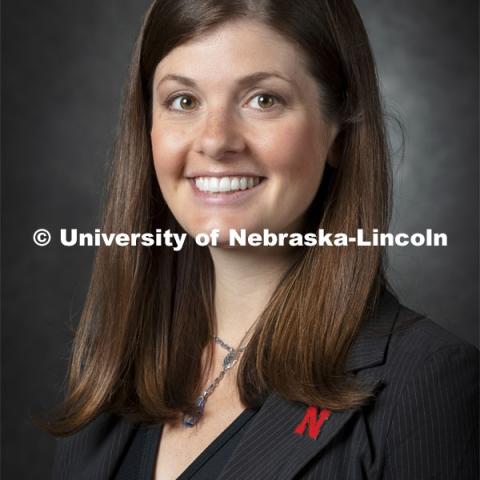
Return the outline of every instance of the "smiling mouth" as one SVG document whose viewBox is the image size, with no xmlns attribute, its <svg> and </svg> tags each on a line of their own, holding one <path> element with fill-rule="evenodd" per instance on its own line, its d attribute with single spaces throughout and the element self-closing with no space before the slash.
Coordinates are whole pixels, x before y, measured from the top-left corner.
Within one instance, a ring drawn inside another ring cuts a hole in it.
<svg viewBox="0 0 480 480">
<path fill-rule="evenodd" d="M 223 177 L 196 177 L 191 179 L 197 189 L 202 192 L 207 193 L 221 193 L 225 194 L 248 190 L 249 190 L 255 187 L 265 180 L 265 177 L 253 176 L 227 176 Z"/>
</svg>

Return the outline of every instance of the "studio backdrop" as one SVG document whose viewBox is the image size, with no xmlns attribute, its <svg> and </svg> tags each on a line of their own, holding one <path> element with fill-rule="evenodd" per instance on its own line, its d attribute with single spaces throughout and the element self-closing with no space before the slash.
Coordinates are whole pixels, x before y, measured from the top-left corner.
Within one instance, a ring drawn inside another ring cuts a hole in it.
<svg viewBox="0 0 480 480">
<path fill-rule="evenodd" d="M 64 247 L 54 238 L 63 227 L 91 233 L 99 224 L 102 189 L 119 113 L 119 107 L 133 43 L 148 1 L 87 0 L 3 0 L 2 5 L 2 404 L 2 479 L 49 479 L 55 440 L 33 426 L 30 418 L 53 406 L 60 399 L 73 332 L 80 315 L 94 256 L 94 247 Z M 413 233 L 431 230 L 448 234 L 447 247 L 390 247 L 388 278 L 404 304 L 426 315 L 460 337 L 478 346 L 478 21 L 478 4 L 472 0 L 457 2 L 430 0 L 357 0 L 357 4 L 366 25 L 377 61 L 390 137 L 394 186 L 394 207 L 391 231 Z M 35 245 L 32 235 L 40 227 L 52 231 L 52 241 L 45 247 Z"/>
</svg>

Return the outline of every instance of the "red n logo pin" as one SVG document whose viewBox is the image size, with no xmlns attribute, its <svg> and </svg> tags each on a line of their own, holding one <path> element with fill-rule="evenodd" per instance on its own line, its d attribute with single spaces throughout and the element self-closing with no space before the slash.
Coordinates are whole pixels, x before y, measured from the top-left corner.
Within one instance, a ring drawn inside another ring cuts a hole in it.
<svg viewBox="0 0 480 480">
<path fill-rule="evenodd" d="M 315 406 L 309 406 L 306 411 L 305 416 L 295 429 L 294 432 L 299 435 L 303 435 L 308 424 L 308 434 L 311 439 L 315 440 L 318 436 L 321 428 L 324 422 L 330 417 L 331 411 L 325 408 L 321 410 L 318 416 L 318 408 Z"/>
</svg>

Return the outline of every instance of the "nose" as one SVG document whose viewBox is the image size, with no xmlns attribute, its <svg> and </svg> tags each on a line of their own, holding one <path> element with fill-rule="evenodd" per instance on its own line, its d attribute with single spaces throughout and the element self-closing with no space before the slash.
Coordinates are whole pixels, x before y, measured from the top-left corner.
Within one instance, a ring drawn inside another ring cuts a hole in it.
<svg viewBox="0 0 480 480">
<path fill-rule="evenodd" d="M 220 159 L 228 153 L 236 153 L 240 152 L 244 149 L 245 145 L 243 136 L 237 121 L 233 115 L 229 113 L 225 107 L 206 114 L 204 119 L 200 120 L 201 124 L 195 141 L 194 150 L 198 153 L 202 154 L 216 160 Z"/>
</svg>

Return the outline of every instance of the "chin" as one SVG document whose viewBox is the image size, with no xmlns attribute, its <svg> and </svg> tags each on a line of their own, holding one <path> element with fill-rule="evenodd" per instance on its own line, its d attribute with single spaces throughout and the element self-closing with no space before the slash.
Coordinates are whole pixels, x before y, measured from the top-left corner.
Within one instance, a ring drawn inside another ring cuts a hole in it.
<svg viewBox="0 0 480 480">
<path fill-rule="evenodd" d="M 219 232 L 215 235 L 216 243 L 213 247 L 233 249 L 240 247 L 230 244 L 231 235 L 230 232 L 233 231 L 239 232 L 245 230 L 246 234 L 257 232 L 262 232 L 264 227 L 250 225 L 224 224 L 220 225 L 218 224 L 210 224 L 203 227 L 198 227 L 190 230 L 191 234 L 194 238 L 199 234 L 205 234 L 212 235 L 210 234 L 216 230 Z"/>
</svg>

